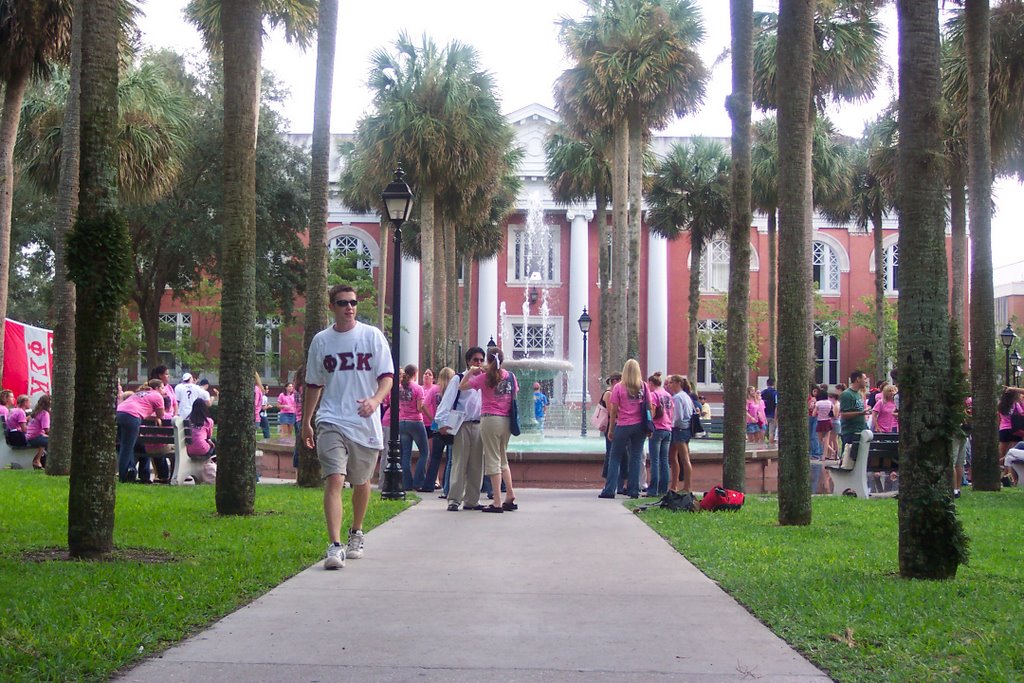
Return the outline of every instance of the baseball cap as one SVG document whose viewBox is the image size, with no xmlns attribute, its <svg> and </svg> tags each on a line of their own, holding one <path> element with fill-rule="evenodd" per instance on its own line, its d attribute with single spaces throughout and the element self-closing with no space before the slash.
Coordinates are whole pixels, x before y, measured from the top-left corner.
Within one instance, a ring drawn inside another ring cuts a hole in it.
<svg viewBox="0 0 1024 683">
<path fill-rule="evenodd" d="M 186 372 L 182 376 L 181 380 L 184 382 L 188 382 L 192 380 L 192 376 L 190 373 Z"/>
</svg>

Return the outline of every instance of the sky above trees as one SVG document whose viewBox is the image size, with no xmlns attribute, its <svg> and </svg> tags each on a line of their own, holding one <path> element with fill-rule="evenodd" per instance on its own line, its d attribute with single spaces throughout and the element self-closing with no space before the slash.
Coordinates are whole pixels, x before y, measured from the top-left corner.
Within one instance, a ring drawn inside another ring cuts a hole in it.
<svg viewBox="0 0 1024 683">
<path fill-rule="evenodd" d="M 390 0 L 387 14 L 372 2 L 342 2 L 340 8 L 332 119 L 333 132 L 352 132 L 359 117 L 366 111 L 372 94 L 365 86 L 370 51 L 392 42 L 402 28 L 416 38 L 425 32 L 441 44 L 456 38 L 478 48 L 483 66 L 495 74 L 506 113 L 535 102 L 553 107 L 552 83 L 569 64 L 557 39 L 557 22 L 561 16 L 582 17 L 585 8 L 579 0 L 524 0 L 511 4 L 481 3 L 477 0 L 446 0 L 442 3 L 427 3 L 420 0 Z M 730 88 L 729 33 L 728 1 L 722 0 L 696 0 L 703 12 L 707 37 L 701 51 L 704 62 L 713 68 L 703 110 L 699 114 L 671 122 L 664 134 L 729 136 L 729 120 L 723 105 Z M 293 132 L 311 132 L 315 67 L 315 48 L 304 53 L 286 43 L 281 35 L 270 34 L 264 45 L 264 66 L 275 72 L 291 93 L 283 109 Z M 196 61 L 203 59 L 199 34 L 183 20 L 181 12 L 187 0 L 151 0 L 142 7 L 146 16 L 139 20 L 144 45 L 194 53 Z M 996 267 L 1019 261 L 1021 251 L 1015 228 L 1016 218 L 1024 214 L 1024 187 L 1012 180 L 1001 179 L 994 185 L 993 257 Z M 886 30 L 886 52 L 889 69 L 873 101 L 830 108 L 828 115 L 842 132 L 859 137 L 865 121 L 873 119 L 894 94 L 896 58 L 895 8 L 889 5 L 881 14 Z M 775 11 L 778 3 L 767 0 L 754 0 L 755 11 Z"/>
</svg>

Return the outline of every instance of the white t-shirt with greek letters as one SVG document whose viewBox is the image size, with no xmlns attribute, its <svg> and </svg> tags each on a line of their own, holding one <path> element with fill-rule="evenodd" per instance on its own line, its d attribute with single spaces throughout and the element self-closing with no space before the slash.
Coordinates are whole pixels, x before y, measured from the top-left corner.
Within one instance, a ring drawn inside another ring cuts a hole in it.
<svg viewBox="0 0 1024 683">
<path fill-rule="evenodd" d="M 379 377 L 393 377 L 394 369 L 389 344 L 381 331 L 377 328 L 357 321 L 354 328 L 346 332 L 338 332 L 333 325 L 317 334 L 311 344 L 307 358 L 306 384 L 323 387 L 320 405 L 315 418 L 316 423 L 325 422 L 341 427 L 344 434 L 353 441 L 369 448 L 383 449 L 383 438 L 379 413 L 364 418 L 358 414 L 360 400 L 372 397 L 377 391 Z"/>
</svg>

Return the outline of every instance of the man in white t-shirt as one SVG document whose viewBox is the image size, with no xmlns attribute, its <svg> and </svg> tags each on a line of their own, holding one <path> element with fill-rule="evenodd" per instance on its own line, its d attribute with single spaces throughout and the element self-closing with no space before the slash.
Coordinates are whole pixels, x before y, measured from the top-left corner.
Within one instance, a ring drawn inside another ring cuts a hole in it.
<svg viewBox="0 0 1024 683">
<path fill-rule="evenodd" d="M 193 383 L 194 379 L 192 375 L 186 372 L 182 376 L 181 382 L 175 386 L 174 392 L 178 407 L 177 414 L 184 419 L 188 418 L 191 412 L 194 401 L 198 398 L 203 398 L 209 405 L 210 399 L 210 394 L 200 387 Z"/>
<path fill-rule="evenodd" d="M 336 285 L 329 291 L 329 301 L 335 317 L 335 323 L 315 336 L 308 350 L 303 410 L 302 439 L 308 448 L 316 448 L 325 480 L 324 509 L 329 541 L 324 563 L 325 570 L 343 568 L 346 558 L 357 559 L 362 558 L 364 542 L 362 527 L 371 492 L 370 479 L 383 446 L 379 406 L 392 387 L 394 368 L 389 344 L 380 329 L 356 321 L 357 294 L 349 285 Z M 353 485 L 352 517 L 347 546 L 340 543 L 343 512 L 341 493 L 346 479 Z M 312 422 L 318 400 L 315 436 Z"/>
</svg>

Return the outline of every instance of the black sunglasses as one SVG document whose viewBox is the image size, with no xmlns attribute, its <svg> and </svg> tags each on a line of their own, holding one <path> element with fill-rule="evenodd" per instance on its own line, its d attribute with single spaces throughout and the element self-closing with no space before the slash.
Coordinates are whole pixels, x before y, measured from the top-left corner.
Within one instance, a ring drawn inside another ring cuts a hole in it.
<svg viewBox="0 0 1024 683">
<path fill-rule="evenodd" d="M 354 300 L 343 299 L 341 300 L 337 300 L 333 302 L 333 305 L 337 307 L 348 306 L 354 307 L 358 305 L 358 300 L 352 299 Z"/>
</svg>

